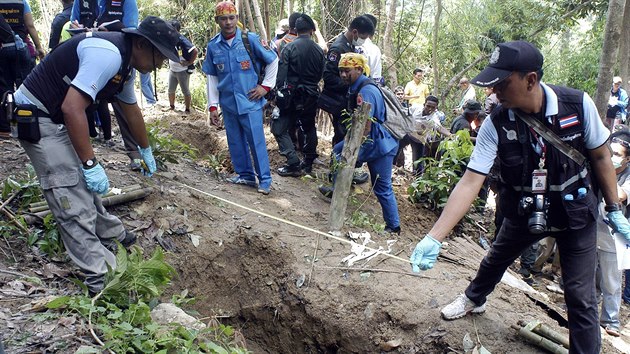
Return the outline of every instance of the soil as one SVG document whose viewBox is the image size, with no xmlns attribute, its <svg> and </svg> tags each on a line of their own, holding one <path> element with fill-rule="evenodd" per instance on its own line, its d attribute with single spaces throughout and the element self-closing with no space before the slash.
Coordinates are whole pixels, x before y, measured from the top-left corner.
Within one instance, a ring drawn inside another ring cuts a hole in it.
<svg viewBox="0 0 630 354">
<path fill-rule="evenodd" d="M 326 232 L 330 204 L 319 197 L 317 187 L 325 178 L 326 166 L 316 165 L 317 178 L 280 177 L 274 173 L 271 195 L 265 196 L 248 187 L 228 184 L 222 178 L 230 173 L 224 130 L 206 126 L 203 113 L 184 116 L 179 112 L 163 112 L 157 107 L 145 111 L 147 121 L 161 119 L 167 132 L 205 154 L 228 159 L 219 165 L 208 163 L 212 159 L 182 160 L 149 179 L 129 170 L 119 136 L 114 137 L 118 147 L 111 148 L 95 142 L 97 156 L 102 161 L 113 186 L 120 187 L 137 183 L 153 187 L 153 193 L 143 200 L 111 208 L 138 237 L 138 243 L 148 254 L 156 247 L 170 248 L 166 258 L 177 270 L 178 276 L 163 297 L 164 301 L 185 289 L 198 300 L 192 307 L 206 320 L 214 318 L 239 330 L 245 337 L 248 349 L 256 353 L 376 353 L 386 351 L 402 353 L 464 353 L 463 338 L 467 335 L 492 353 L 535 353 L 543 351 L 519 337 L 511 326 L 520 321 L 540 320 L 566 337 L 568 330 L 557 319 L 566 317 L 561 296 L 547 291 L 545 287 L 549 280 L 541 278 L 537 287 L 543 294 L 529 295 L 523 291 L 501 283 L 489 297 L 486 314 L 470 316 L 454 321 L 443 321 L 438 310 L 462 292 L 474 275 L 483 251 L 476 241 L 479 235 L 492 233 L 492 210 L 471 214 L 470 220 L 456 229 L 435 268 L 418 275 L 411 273 L 409 263 L 382 255 L 368 261 L 362 260 L 350 267 L 341 260 L 352 253 L 345 234 L 338 240 L 286 223 L 291 222 Z M 25 241 L 17 239 L 0 240 L 0 268 L 37 277 L 43 282 L 18 291 L 14 274 L 0 274 L 0 320 L 7 353 L 72 352 L 83 342 L 92 340 L 74 322 L 26 311 L 32 302 L 46 296 L 78 291 L 66 273 L 75 271 L 71 263 L 56 262 L 25 246 Z M 359 209 L 368 216 L 367 229 L 354 226 L 348 221 L 346 231 L 370 231 L 374 245 L 387 248 L 387 240 L 395 239 L 390 253 L 407 260 L 416 244 L 436 219 L 435 212 L 407 200 L 406 189 L 412 177 L 401 171 L 395 178 L 402 228 L 400 236 L 375 232 L 369 226 L 383 223 L 379 204 L 366 185 L 356 187 L 349 201 L 348 215 Z M 0 178 L 18 174 L 29 161 L 16 141 L 0 141 Z M 283 164 L 273 137 L 267 135 L 272 171 Z M 611 345 L 612 338 L 603 332 L 603 353 L 623 352 Z M 324 162 L 330 151 L 330 142 L 322 137 L 319 149 Z M 277 217 L 273 218 L 232 205 L 227 201 Z M 621 311 L 624 326 L 628 321 L 630 311 L 624 306 Z M 52 275 L 43 267 L 51 264 L 62 271 Z M 623 331 L 621 339 L 630 339 L 630 332 Z M 197 247 L 191 242 L 197 235 L 200 241 Z M 72 337 L 82 337 L 78 340 L 59 343 Z"/>
</svg>

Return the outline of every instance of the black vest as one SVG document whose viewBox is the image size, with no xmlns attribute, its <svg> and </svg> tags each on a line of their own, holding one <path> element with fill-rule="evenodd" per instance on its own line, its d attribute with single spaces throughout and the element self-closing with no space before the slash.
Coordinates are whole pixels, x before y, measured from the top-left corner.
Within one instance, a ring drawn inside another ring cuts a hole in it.
<svg viewBox="0 0 630 354">
<path fill-rule="evenodd" d="M 64 123 L 63 115 L 61 111 L 61 106 L 69 88 L 71 82 L 78 72 L 79 62 L 76 49 L 79 43 L 86 38 L 88 34 L 80 34 L 57 46 L 50 53 L 28 76 L 23 84 L 47 109 L 53 122 L 60 124 Z M 118 72 L 97 95 L 96 99 L 110 100 L 118 93 L 122 91 L 123 86 L 131 71 L 130 63 L 131 53 L 131 37 L 119 32 L 91 32 L 91 37 L 104 39 L 114 44 L 120 52 L 122 59 L 122 63 Z"/>
<path fill-rule="evenodd" d="M 498 135 L 498 155 L 500 166 L 502 183 L 499 192 L 499 205 L 506 218 L 526 220 L 529 215 L 518 215 L 518 205 L 522 197 L 531 195 L 532 173 L 538 166 L 540 157 L 534 149 L 536 141 L 528 126 L 514 115 L 512 120 L 508 109 L 498 106 L 491 117 Z M 579 165 L 548 142 L 544 141 L 546 147 L 547 195 L 549 202 L 547 225 L 559 228 L 580 229 L 597 218 L 597 199 L 588 167 Z M 543 123 L 566 143 L 588 157 L 588 153 L 584 145 L 584 129 L 583 92 L 570 88 L 548 85 L 556 93 L 558 100 L 558 114 L 551 117 L 551 124 L 546 117 Z M 564 196 L 568 194 L 576 195 L 577 188 L 586 187 L 588 191 L 587 197 L 570 201 L 565 200 Z M 577 124 L 573 118 L 577 118 Z"/>
<path fill-rule="evenodd" d="M 18 34 L 24 39 L 27 35 L 26 28 L 24 20 L 24 4 L 23 0 L 0 0 L 0 12 L 13 31 Z"/>
<path fill-rule="evenodd" d="M 97 0 L 79 0 L 79 17 L 78 22 L 86 28 L 94 28 L 96 19 L 97 18 L 98 6 Z"/>
<path fill-rule="evenodd" d="M 104 12 L 100 15 L 96 21 L 98 26 L 104 23 L 113 21 L 118 20 L 120 21 L 122 27 L 123 9 L 125 0 L 105 0 L 105 7 Z"/>
</svg>

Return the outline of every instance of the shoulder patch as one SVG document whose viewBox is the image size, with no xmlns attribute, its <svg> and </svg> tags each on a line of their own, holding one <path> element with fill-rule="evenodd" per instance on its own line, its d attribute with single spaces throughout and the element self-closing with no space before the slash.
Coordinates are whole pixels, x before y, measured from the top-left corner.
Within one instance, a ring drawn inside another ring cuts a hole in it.
<svg viewBox="0 0 630 354">
<path fill-rule="evenodd" d="M 339 57 L 337 52 L 331 51 L 328 54 L 327 59 L 330 61 L 335 62 L 337 61 Z"/>
</svg>

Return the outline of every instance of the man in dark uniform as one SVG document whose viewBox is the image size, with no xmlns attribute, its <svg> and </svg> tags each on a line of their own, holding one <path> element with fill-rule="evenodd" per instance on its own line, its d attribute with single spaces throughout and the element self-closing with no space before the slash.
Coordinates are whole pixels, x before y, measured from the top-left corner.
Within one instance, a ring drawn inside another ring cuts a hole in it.
<svg viewBox="0 0 630 354">
<path fill-rule="evenodd" d="M 49 49 L 54 48 L 60 41 L 63 26 L 70 20 L 71 12 L 72 12 L 73 0 L 61 0 L 63 6 L 63 10 L 55 16 L 53 20 L 51 25 L 51 29 L 49 41 Z"/>
<path fill-rule="evenodd" d="M 63 242 L 69 256 L 86 275 L 85 282 L 90 292 L 97 293 L 103 288 L 108 267 L 116 267 L 115 257 L 111 250 L 115 239 L 127 247 L 135 241 L 135 236 L 126 231 L 121 221 L 104 209 L 99 194 L 105 194 L 109 188 L 109 182 L 104 169 L 96 159 L 89 139 L 86 108 L 97 99 L 117 100 L 124 111 L 132 134 L 139 145 L 137 149 L 146 167 L 145 174 L 149 176 L 157 170 L 149 143 L 142 114 L 137 104 L 134 91 L 132 68 L 145 73 L 157 69 L 166 58 L 177 60 L 178 56 L 175 46 L 178 40 L 178 33 L 161 19 L 149 15 L 137 29 L 126 29 L 121 32 L 89 32 L 75 36 L 56 47 L 51 53 L 27 78 L 14 94 L 18 112 L 30 112 L 28 123 L 21 129 L 18 137 L 36 171 L 45 198 L 57 222 Z"/>
<path fill-rule="evenodd" d="M 281 176 L 292 176 L 296 177 L 302 175 L 302 170 L 307 173 L 311 172 L 313 162 L 317 156 L 317 133 L 315 125 L 315 118 L 317 110 L 318 84 L 322 77 L 324 62 L 323 50 L 311 38 L 312 34 L 316 29 L 314 22 L 308 15 L 302 14 L 296 21 L 298 38 L 291 42 L 283 49 L 277 76 L 277 87 L 292 98 L 287 107 L 280 107 L 280 116 L 272 122 L 271 129 L 278 143 L 280 153 L 287 158 L 287 164 L 276 171 Z M 296 124 L 300 130 L 304 139 L 301 143 L 304 159 L 301 163 L 289 133 Z"/>
<path fill-rule="evenodd" d="M 607 141 L 610 134 L 600 119 L 592 99 L 584 92 L 564 87 L 548 85 L 541 82 L 543 57 L 536 47 L 524 40 L 498 44 L 491 56 L 489 65 L 471 82 L 481 87 L 492 86 L 500 104 L 483 123 L 466 171 L 450 196 L 439 219 L 429 232 L 417 245 L 411 257 L 414 272 L 432 268 L 437 259 L 442 241 L 469 209 L 497 157 L 501 166 L 500 204 L 504 220 L 492 247 L 481 263 L 477 274 L 464 293 L 441 310 L 442 316 L 449 320 L 460 318 L 470 313 L 484 313 L 486 299 L 500 280 L 508 266 L 530 245 L 547 236 L 555 237 L 559 249 L 570 333 L 570 353 L 598 353 L 601 346 L 595 286 L 596 254 L 596 220 L 598 213 L 598 198 L 593 189 L 598 186 L 606 205 L 607 218 L 614 229 L 630 241 L 630 225 L 622 212 L 617 191 L 616 178 Z M 557 136 L 569 149 L 560 150 L 552 135 Z M 528 124 L 534 126 L 539 122 L 539 128 L 530 130 Z"/>
<path fill-rule="evenodd" d="M 361 46 L 374 30 L 374 24 L 366 17 L 360 16 L 353 19 L 347 31 L 343 32 L 338 36 L 330 47 L 326 58 L 326 62 L 323 77 L 324 81 L 323 94 L 345 100 L 346 95 L 348 91 L 348 86 L 340 78 L 338 65 L 342 53 L 355 52 L 355 47 Z M 334 114 L 332 118 L 334 133 L 332 142 L 333 146 L 344 139 L 346 129 L 342 123 L 342 114 Z M 345 107 L 348 105 L 344 104 L 341 106 Z"/>
</svg>

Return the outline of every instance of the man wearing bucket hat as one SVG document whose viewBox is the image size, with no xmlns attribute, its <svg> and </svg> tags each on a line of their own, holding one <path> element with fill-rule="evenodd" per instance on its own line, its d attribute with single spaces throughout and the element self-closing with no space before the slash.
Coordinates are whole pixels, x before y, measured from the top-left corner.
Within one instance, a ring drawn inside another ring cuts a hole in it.
<svg viewBox="0 0 630 354">
<path fill-rule="evenodd" d="M 126 231 L 121 221 L 104 209 L 99 195 L 108 192 L 109 183 L 105 170 L 95 157 L 89 138 L 85 109 L 97 99 L 106 99 L 118 102 L 124 111 L 133 136 L 139 143 L 138 149 L 146 168 L 143 172 L 150 177 L 157 169 L 149 144 L 142 114 L 137 104 L 133 86 L 132 67 L 145 74 L 162 65 L 165 59 L 178 60 L 176 46 L 179 34 L 161 18 L 149 16 L 135 29 L 125 29 L 121 32 L 93 32 L 77 35 L 56 47 L 33 71 L 14 94 L 20 142 L 33 164 L 46 200 L 58 224 L 62 240 L 69 255 L 86 276 L 85 283 L 92 294 L 102 290 L 107 269 L 116 265 L 113 249 L 116 240 L 129 247 L 135 240 L 135 236 Z"/>
<path fill-rule="evenodd" d="M 357 160 L 357 164 L 367 163 L 373 191 L 381 205 L 384 220 L 386 225 L 385 231 L 399 234 L 401 230 L 397 204 L 392 185 L 392 164 L 398 150 L 398 141 L 392 137 L 386 128 L 382 125 L 386 119 L 386 109 L 383 96 L 379 89 L 369 75 L 368 59 L 364 55 L 356 53 L 343 53 L 338 64 L 340 76 L 343 81 L 348 87 L 348 111 L 352 112 L 362 102 L 371 103 L 370 115 L 374 120 L 368 120 L 366 127 L 366 137 L 360 148 Z M 333 147 L 333 158 L 338 159 L 341 155 L 344 145 L 343 139 Z M 334 191 L 333 187 L 321 185 L 318 190 L 327 198 L 331 198 Z"/>
<path fill-rule="evenodd" d="M 525 41 L 515 41 L 498 44 L 491 56 L 489 65 L 470 82 L 481 87 L 492 86 L 500 104 L 482 124 L 475 147 L 464 175 L 453 191 L 439 219 L 413 251 L 411 261 L 414 271 L 431 269 L 437 259 L 442 241 L 465 214 L 478 193 L 497 156 L 500 160 L 502 187 L 499 194 L 501 209 L 505 218 L 491 249 L 483 260 L 476 276 L 463 293 L 441 310 L 442 317 L 449 320 L 462 317 L 469 313 L 483 313 L 486 309 L 486 298 L 501 279 L 507 267 L 530 245 L 547 236 L 555 237 L 561 256 L 561 262 L 569 324 L 571 353 L 598 353 L 600 348 L 600 333 L 598 322 L 595 286 L 597 197 L 594 191 L 595 179 L 606 203 L 606 218 L 614 229 L 630 241 L 630 226 L 623 214 L 617 191 L 615 173 L 607 143 L 609 133 L 599 117 L 592 99 L 583 91 L 541 83 L 543 56 L 535 46 Z"/>
<path fill-rule="evenodd" d="M 258 192 L 268 196 L 270 192 L 272 180 L 263 126 L 263 107 L 266 93 L 275 86 L 278 67 L 278 59 L 276 55 L 258 35 L 251 33 L 243 34 L 237 26 L 239 18 L 236 7 L 230 1 L 221 1 L 215 7 L 215 20 L 222 31 L 210 40 L 207 47 L 207 55 L 202 67 L 208 81 L 207 85 L 208 103 L 211 122 L 216 125 L 219 121 L 218 106 L 221 106 L 231 160 L 236 174 L 227 180 L 231 183 L 257 187 Z M 263 78 L 259 82 L 259 74 L 263 76 L 262 65 L 266 65 Z"/>
<path fill-rule="evenodd" d="M 473 131 L 472 124 L 479 116 L 483 111 L 480 103 L 476 101 L 472 100 L 466 103 L 463 108 L 463 113 L 459 116 L 455 118 L 451 125 L 450 129 L 450 133 L 454 134 L 458 131 L 463 130 L 468 130 L 471 134 Z M 471 137 L 472 140 L 475 141 L 475 137 Z"/>
</svg>

